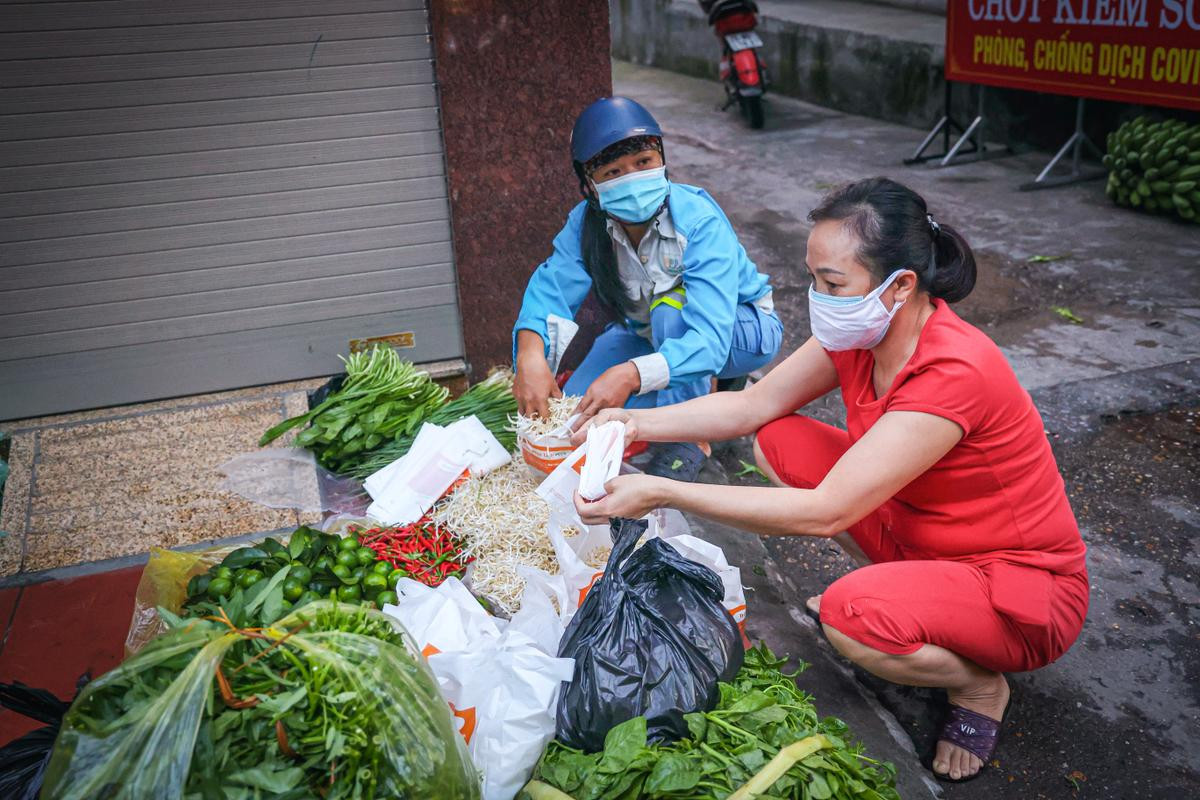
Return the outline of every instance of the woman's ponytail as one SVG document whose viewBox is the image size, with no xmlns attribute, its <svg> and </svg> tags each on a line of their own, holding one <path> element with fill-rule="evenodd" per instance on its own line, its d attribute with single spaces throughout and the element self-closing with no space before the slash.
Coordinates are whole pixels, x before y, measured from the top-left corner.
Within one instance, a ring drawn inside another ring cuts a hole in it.
<svg viewBox="0 0 1200 800">
<path fill-rule="evenodd" d="M 922 287 L 928 291 L 931 296 L 943 299 L 948 303 L 954 303 L 967 297 L 973 289 L 976 281 L 976 262 L 970 246 L 960 234 L 952 227 L 943 223 L 939 223 L 933 235 L 934 267 L 931 283 L 922 282 Z"/>
</svg>

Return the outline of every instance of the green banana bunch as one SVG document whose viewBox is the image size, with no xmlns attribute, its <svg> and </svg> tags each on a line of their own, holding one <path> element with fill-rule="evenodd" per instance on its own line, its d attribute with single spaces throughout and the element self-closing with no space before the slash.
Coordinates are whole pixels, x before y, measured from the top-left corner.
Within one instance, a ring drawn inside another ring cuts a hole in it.
<svg viewBox="0 0 1200 800">
<path fill-rule="evenodd" d="M 1106 190 L 1107 195 L 1119 205 L 1143 209 L 1150 212 L 1174 215 L 1191 222 L 1200 222 L 1200 124 L 1190 125 L 1179 120 L 1150 121 L 1140 116 L 1107 135 L 1107 152 L 1102 162 L 1110 170 Z"/>
<path fill-rule="evenodd" d="M 297 435 L 295 444 L 313 451 L 321 465 L 335 472 L 341 472 L 356 454 L 373 449 L 385 442 L 413 435 L 427 417 L 446 402 L 449 390 L 437 384 L 424 372 L 417 370 L 411 362 L 403 361 L 391 347 L 377 346 L 369 352 L 357 352 L 342 360 L 346 365 L 346 378 L 341 388 L 307 413 L 287 420 L 268 430 L 259 441 L 260 446 L 266 445 L 287 431 L 305 424 L 310 426 Z"/>
</svg>

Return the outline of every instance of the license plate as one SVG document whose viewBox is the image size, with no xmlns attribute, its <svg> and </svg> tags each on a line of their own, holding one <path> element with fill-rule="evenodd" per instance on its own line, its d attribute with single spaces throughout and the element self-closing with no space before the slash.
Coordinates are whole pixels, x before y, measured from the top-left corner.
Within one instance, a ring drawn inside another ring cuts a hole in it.
<svg viewBox="0 0 1200 800">
<path fill-rule="evenodd" d="M 763 42 L 759 36 L 753 32 L 740 32 L 726 35 L 725 39 L 731 50 L 736 51 L 760 47 L 763 46 Z"/>
</svg>

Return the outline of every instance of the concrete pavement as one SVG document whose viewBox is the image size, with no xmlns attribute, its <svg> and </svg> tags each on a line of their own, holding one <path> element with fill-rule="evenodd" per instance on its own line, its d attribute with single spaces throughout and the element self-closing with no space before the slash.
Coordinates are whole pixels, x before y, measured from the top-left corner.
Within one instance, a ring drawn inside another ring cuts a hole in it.
<svg viewBox="0 0 1200 800">
<path fill-rule="evenodd" d="M 980 270 L 976 291 L 956 309 L 998 341 L 1041 410 L 1089 549 L 1092 596 L 1088 622 L 1076 646 L 1053 666 L 1013 677 L 1017 698 L 992 770 L 968 786 L 946 786 L 948 798 L 1156 798 L 1200 796 L 1200 527 L 1200 507 L 1195 478 L 1200 460 L 1200 229 L 1110 206 L 1098 182 L 1033 194 L 1016 191 L 1046 162 L 1047 154 L 1031 154 L 944 169 L 900 167 L 923 132 L 769 95 L 766 130 L 751 132 L 734 113 L 720 114 L 721 86 L 711 81 L 616 62 L 613 89 L 647 104 L 667 130 L 666 155 L 673 180 L 705 186 L 722 205 L 754 260 L 770 275 L 786 330 L 785 353 L 808 337 L 803 260 L 807 212 L 832 185 L 856 178 L 886 173 L 924 194 L 935 217 L 960 229 L 974 247 Z M 935 693 L 887 686 L 862 674 L 849 683 L 801 610 L 803 600 L 849 569 L 849 562 L 825 542 L 763 540 L 706 525 L 707 534 L 736 548 L 751 585 L 751 632 L 817 665 L 806 676 L 823 712 L 845 715 L 871 748 L 898 762 L 904 797 L 931 793 L 914 758 L 892 739 L 887 725 L 894 719 L 920 749 L 935 735 Z M 705 479 L 725 482 L 751 454 L 745 441 L 723 446 L 706 470 Z M 835 395 L 806 411 L 835 424 L 845 413 Z"/>
</svg>

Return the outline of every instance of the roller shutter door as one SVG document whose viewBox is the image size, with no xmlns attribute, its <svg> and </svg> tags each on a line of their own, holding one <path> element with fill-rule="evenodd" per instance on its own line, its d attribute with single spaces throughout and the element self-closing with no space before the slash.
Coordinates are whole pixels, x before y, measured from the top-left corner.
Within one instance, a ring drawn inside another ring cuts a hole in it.
<svg viewBox="0 0 1200 800">
<path fill-rule="evenodd" d="M 412 333 L 405 356 L 423 362 L 462 356 L 441 135 L 426 7 L 420 0 L 102 0 L 0 4 L 0 420 L 290 380 L 336 372 L 350 339 Z"/>
</svg>

